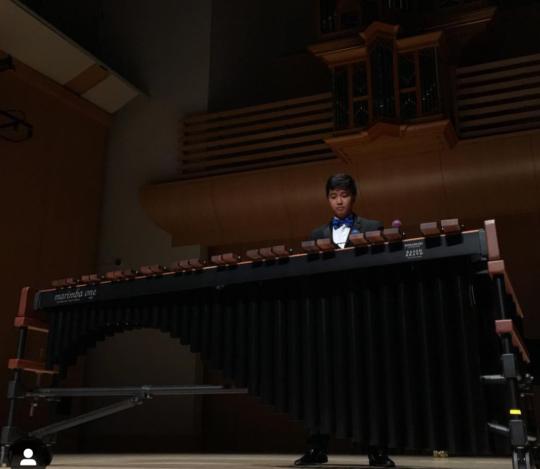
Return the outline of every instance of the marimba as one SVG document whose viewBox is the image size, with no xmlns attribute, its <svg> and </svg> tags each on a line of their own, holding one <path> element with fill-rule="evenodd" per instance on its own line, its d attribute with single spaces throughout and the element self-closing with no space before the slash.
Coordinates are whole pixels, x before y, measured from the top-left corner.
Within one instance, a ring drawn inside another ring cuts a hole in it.
<svg viewBox="0 0 540 469">
<path fill-rule="evenodd" d="M 215 256 L 208 263 L 200 259 L 181 260 L 166 268 L 158 265 L 55 281 L 54 288 L 37 292 L 24 288 L 15 324 L 21 332 L 17 357 L 8 364 L 15 374 L 8 393 L 12 406 L 2 442 L 4 450 L 14 443 L 13 408 L 16 397 L 49 398 L 67 395 L 102 395 L 131 397 L 115 407 L 32 431 L 29 435 L 38 438 L 134 405 L 150 395 L 192 393 L 247 392 L 304 424 L 307 431 L 319 431 L 367 444 L 401 450 L 445 449 L 452 454 L 490 454 L 488 427 L 511 438 L 515 468 L 531 467 L 529 450 L 536 440 L 528 435 L 518 393 L 530 383 L 519 367 L 530 360 L 517 326 L 522 313 L 501 259 L 494 221 L 486 221 L 483 229 L 463 231 L 457 220 L 421 224 L 422 237 L 405 239 L 398 228 L 351 235 L 353 247 L 337 250 L 329 239 L 303 242 L 303 253 L 294 253 L 282 245 L 247 251 L 245 260 L 232 253 Z M 135 328 L 156 328 L 176 338 L 237 386 L 236 390 L 218 387 L 78 388 L 41 388 L 21 396 L 16 384 L 22 371 L 59 374 L 60 379 L 81 354 L 106 337 Z M 29 362 L 23 358 L 27 330 L 48 331 L 46 363 Z M 504 406 L 505 422 L 487 424 L 495 411 L 485 396 L 484 383 L 505 384 L 510 393 Z"/>
</svg>

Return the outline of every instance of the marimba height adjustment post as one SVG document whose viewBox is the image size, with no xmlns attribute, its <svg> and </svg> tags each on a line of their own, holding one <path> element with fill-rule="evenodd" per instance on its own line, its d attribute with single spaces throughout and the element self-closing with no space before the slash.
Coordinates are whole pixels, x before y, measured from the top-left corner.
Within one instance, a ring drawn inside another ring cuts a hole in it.
<svg viewBox="0 0 540 469">
<path fill-rule="evenodd" d="M 516 356 L 513 350 L 512 343 L 512 338 L 510 334 L 502 334 L 500 337 L 503 353 L 501 356 L 501 367 L 502 375 L 505 380 L 508 392 L 508 399 L 507 403 L 510 416 L 508 423 L 508 435 L 512 449 L 513 455 L 513 469 L 534 469 L 536 467 L 532 453 L 531 438 L 528 436 L 526 423 L 521 414 L 520 406 L 518 377 Z M 498 311 L 499 319 L 504 320 L 509 319 L 505 301 L 506 293 L 504 275 L 499 274 L 494 276 L 496 302 Z"/>
<path fill-rule="evenodd" d="M 0 466 L 3 466 L 7 457 L 7 451 L 9 447 L 15 440 L 21 436 L 21 433 L 13 426 L 15 415 L 16 401 L 18 397 L 16 391 L 20 384 L 21 370 L 16 368 L 13 372 L 13 378 L 8 384 L 8 401 L 9 399 L 8 415 L 6 425 L 2 428 L 0 438 Z M 25 354 L 26 345 L 28 330 L 25 326 L 19 329 L 16 357 L 18 359 L 23 359 Z"/>
</svg>

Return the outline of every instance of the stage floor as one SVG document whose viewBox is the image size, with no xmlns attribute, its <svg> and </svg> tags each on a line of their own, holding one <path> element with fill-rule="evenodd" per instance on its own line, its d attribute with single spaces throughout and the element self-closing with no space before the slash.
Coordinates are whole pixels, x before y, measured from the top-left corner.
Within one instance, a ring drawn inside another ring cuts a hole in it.
<svg viewBox="0 0 540 469">
<path fill-rule="evenodd" d="M 298 455 L 211 455 L 189 454 L 178 455 L 170 454 L 151 454 L 149 455 L 55 455 L 51 468 L 57 467 L 64 469 L 110 469 L 114 468 L 153 469 L 230 469 L 287 468 L 294 467 L 292 463 Z M 512 465 L 510 458 L 503 459 L 487 458 L 444 458 L 397 456 L 394 459 L 398 468 L 407 469 L 511 469 Z M 329 469 L 368 468 L 367 457 L 359 455 L 337 455 L 329 457 L 329 463 L 317 467 Z"/>
</svg>

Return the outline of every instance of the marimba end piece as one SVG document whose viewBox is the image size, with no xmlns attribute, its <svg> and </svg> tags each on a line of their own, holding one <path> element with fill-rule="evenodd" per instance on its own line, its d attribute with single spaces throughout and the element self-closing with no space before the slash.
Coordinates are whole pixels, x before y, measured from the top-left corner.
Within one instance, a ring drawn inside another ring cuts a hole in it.
<svg viewBox="0 0 540 469">
<path fill-rule="evenodd" d="M 420 226 L 420 230 L 422 234 L 426 237 L 429 237 L 438 236 L 441 234 L 441 230 L 438 221 L 433 221 L 435 222 L 429 222 L 421 223 Z"/>
<path fill-rule="evenodd" d="M 441 220 L 441 225 L 442 231 L 446 234 L 456 234 L 461 232 L 461 226 L 459 222 L 459 219 L 455 218 L 456 219 L 449 219 Z"/>
<path fill-rule="evenodd" d="M 403 238 L 403 233 L 399 227 L 393 227 L 391 228 L 387 228 L 383 230 L 382 235 L 385 240 L 389 242 L 398 242 L 402 240 Z"/>
<path fill-rule="evenodd" d="M 496 325 L 495 327 L 497 335 L 502 335 L 506 334 L 510 335 L 513 346 L 517 348 L 521 354 L 523 361 L 530 364 L 530 355 L 523 339 L 515 326 L 514 322 L 510 319 L 501 319 L 495 321 Z"/>
<path fill-rule="evenodd" d="M 375 244 L 379 243 L 383 243 L 385 240 L 382 233 L 382 230 L 375 230 L 373 231 L 369 231 L 365 232 L 365 238 L 371 243 Z"/>
<path fill-rule="evenodd" d="M 484 222 L 484 228 L 486 235 L 487 246 L 488 254 L 488 259 L 491 261 L 500 259 L 501 254 L 500 251 L 497 232 L 496 227 L 495 220 L 491 219 Z"/>
</svg>

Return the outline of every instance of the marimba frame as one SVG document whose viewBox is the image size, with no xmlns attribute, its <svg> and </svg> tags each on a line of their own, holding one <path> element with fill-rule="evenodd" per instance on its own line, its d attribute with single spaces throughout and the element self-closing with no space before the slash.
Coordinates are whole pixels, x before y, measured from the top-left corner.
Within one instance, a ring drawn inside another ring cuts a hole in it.
<svg viewBox="0 0 540 469">
<path fill-rule="evenodd" d="M 13 370 L 13 379 L 9 382 L 8 391 L 9 406 L 7 424 L 2 428 L 0 464 L 5 462 L 11 445 L 22 436 L 46 439 L 63 430 L 137 406 L 153 396 L 166 395 L 194 395 L 246 393 L 246 389 L 231 389 L 217 386 L 150 386 L 115 388 L 39 388 L 30 392 L 20 392 L 20 376 L 24 369 L 21 364 L 24 360 L 24 355 L 29 327 L 24 325 L 19 328 L 19 333 L 16 358 L 19 367 L 15 366 Z M 508 392 L 508 408 L 511 414 L 508 427 L 490 423 L 491 430 L 509 437 L 512 448 L 514 469 L 531 469 L 535 466 L 533 454 L 536 448 L 536 438 L 527 434 L 526 423 L 520 408 L 520 393 L 528 384 L 518 372 L 518 356 L 515 352 L 517 347 L 525 361 L 527 355 L 519 335 L 513 326 L 508 330 L 508 321 L 511 317 L 506 307 L 506 297 L 510 296 L 516 299 L 500 256 L 494 222 L 488 220 L 485 225 L 488 272 L 493 279 L 495 300 L 497 307 L 497 326 L 502 345 L 501 368 L 501 375 L 481 377 L 487 382 L 506 385 Z M 120 402 L 26 433 L 19 431 L 14 425 L 16 399 L 31 399 L 34 404 L 39 399 L 52 400 L 67 396 L 90 397 L 105 396 L 128 397 Z M 516 308 L 521 311 L 516 300 Z M 365 249 L 363 247 L 348 249 Z M 434 238 L 427 238 L 434 242 Z"/>
</svg>

